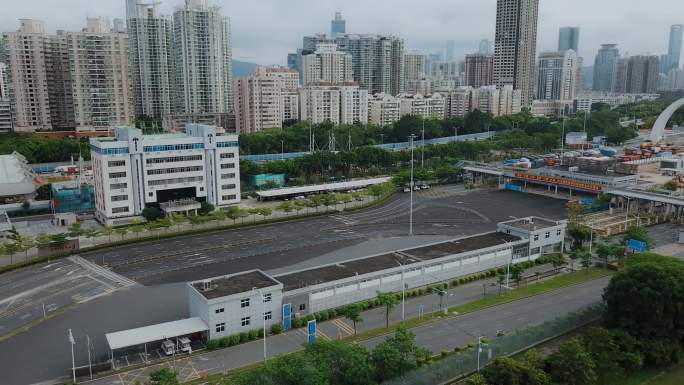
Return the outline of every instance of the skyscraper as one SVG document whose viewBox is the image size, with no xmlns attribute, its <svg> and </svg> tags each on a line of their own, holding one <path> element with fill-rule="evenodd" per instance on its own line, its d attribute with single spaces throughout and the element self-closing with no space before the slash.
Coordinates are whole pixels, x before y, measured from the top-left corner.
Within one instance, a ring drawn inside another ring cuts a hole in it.
<svg viewBox="0 0 684 385">
<path fill-rule="evenodd" d="M 670 30 L 667 60 L 668 61 L 665 73 L 669 73 L 670 69 L 678 69 L 680 65 L 680 61 L 682 44 L 682 38 L 684 30 L 684 25 L 672 25 Z"/>
<path fill-rule="evenodd" d="M 482 39 L 479 44 L 478 54 L 488 55 L 492 55 L 493 54 L 491 41 L 488 39 Z"/>
<path fill-rule="evenodd" d="M 621 93 L 655 93 L 658 87 L 660 66 L 660 58 L 657 56 L 633 56 L 625 59 L 620 59 L 616 67 L 616 86 L 615 91 Z"/>
<path fill-rule="evenodd" d="M 139 117 L 143 116 L 147 117 L 162 118 L 172 113 L 173 104 L 172 96 L 175 91 L 172 24 L 171 18 L 159 16 L 157 12 L 157 3 L 148 3 L 143 0 L 127 0 L 127 24 L 129 39 L 129 63 L 133 95 L 135 116 Z"/>
<path fill-rule="evenodd" d="M 446 45 L 446 62 L 450 62 L 455 60 L 455 41 L 453 40 L 447 40 Z"/>
<path fill-rule="evenodd" d="M 339 11 L 335 13 L 335 17 L 334 18 L 331 22 L 331 33 L 332 37 L 334 37 L 339 34 L 345 34 L 346 32 L 346 21 L 342 18 L 342 14 L 341 11 Z"/>
<path fill-rule="evenodd" d="M 594 65 L 593 84 L 593 91 L 610 92 L 615 92 L 616 70 L 617 62 L 619 58 L 619 51 L 616 44 L 602 44 L 596 56 Z"/>
<path fill-rule="evenodd" d="M 477 88 L 484 86 L 488 86 L 493 84 L 493 65 L 494 59 L 492 55 L 480 54 L 472 54 L 466 55 L 465 62 L 465 85 Z"/>
<path fill-rule="evenodd" d="M 404 56 L 404 90 L 410 93 L 414 93 L 418 92 L 417 82 L 425 79 L 427 72 L 427 59 L 426 55 L 418 53 L 411 53 Z"/>
<path fill-rule="evenodd" d="M 206 0 L 185 0 L 185 5 L 174 9 L 174 50 L 176 73 L 176 95 L 177 111 L 186 114 L 219 114 L 233 111 L 232 54 L 229 19 L 221 15 L 220 8 L 216 6 L 209 6 Z"/>
<path fill-rule="evenodd" d="M 580 63 L 577 55 L 574 50 L 569 49 L 564 51 L 554 52 L 542 52 L 539 57 L 538 67 L 536 99 L 543 100 L 549 100 L 572 101 L 579 93 L 581 85 Z"/>
<path fill-rule="evenodd" d="M 578 47 L 579 47 L 580 27 L 562 27 L 559 31 L 558 51 L 565 51 L 571 49 L 578 53 L 579 53 Z"/>
<path fill-rule="evenodd" d="M 494 74 L 494 83 L 498 86 L 512 85 L 514 89 L 520 91 L 522 104 L 525 106 L 530 105 L 534 96 L 534 88 L 535 66 L 537 35 L 537 25 L 539 0 L 497 0 L 497 7 L 495 41 Z"/>
</svg>

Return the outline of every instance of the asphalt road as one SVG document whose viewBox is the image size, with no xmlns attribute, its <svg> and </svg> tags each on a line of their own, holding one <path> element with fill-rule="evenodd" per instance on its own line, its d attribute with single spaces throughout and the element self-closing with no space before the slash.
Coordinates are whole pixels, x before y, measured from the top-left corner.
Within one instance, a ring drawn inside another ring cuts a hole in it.
<svg viewBox="0 0 684 385">
<path fill-rule="evenodd" d="M 608 277 L 557 291 L 464 315 L 446 319 L 413 329 L 418 344 L 429 349 L 434 353 L 464 345 L 473 340 L 473 335 L 495 336 L 498 329 L 510 332 L 550 321 L 566 314 L 600 302 L 602 290 L 610 282 Z M 132 385 L 137 381 L 145 381 L 151 372 L 165 366 L 172 367 L 179 372 L 179 377 L 184 381 L 195 379 L 205 372 L 210 374 L 243 367 L 263 360 L 262 341 L 259 340 L 231 348 L 193 357 L 178 359 L 173 363 L 160 364 L 115 375 L 89 382 L 94 385 Z M 302 329 L 272 337 L 267 340 L 269 357 L 301 349 L 307 338 Z M 326 321 L 319 326 L 321 330 L 349 329 L 350 325 L 345 320 Z M 384 325 L 384 315 L 363 313 L 364 323 Z M 379 337 L 363 342 L 365 346 L 371 348 L 386 338 Z M 468 292 L 474 288 L 479 289 L 477 284 L 469 288 L 462 287 L 456 290 L 459 299 L 462 291 Z M 325 334 L 318 338 L 335 338 L 335 335 Z M 391 315 L 396 321 L 398 309 Z M 467 300 L 455 300 L 456 304 Z M 426 298 L 411 301 L 420 301 Z"/>
<path fill-rule="evenodd" d="M 392 251 L 395 243 L 382 241 L 406 235 L 408 231 L 408 194 L 401 194 L 382 206 L 349 214 L 339 213 L 313 219 L 246 228 L 138 244 L 85 254 L 84 258 L 99 264 L 103 261 L 114 266 L 113 271 L 145 285 L 116 290 L 67 311 L 7 340 L 0 343 L 0 370 L 8 374 L 5 384 L 31 384 L 64 376 L 71 366 L 69 348 L 66 342 L 66 329 L 72 328 L 77 341 L 77 365 L 86 363 L 85 337 L 90 335 L 97 356 L 105 356 L 107 349 L 103 334 L 111 332 L 188 317 L 187 296 L 182 282 L 257 268 L 267 270 L 288 268 L 324 256 L 342 260 L 351 258 L 344 250 L 373 242 Z M 415 230 L 416 235 L 458 237 L 495 230 L 497 221 L 532 215 L 561 219 L 565 214 L 564 201 L 512 192 L 465 192 L 458 185 L 419 192 L 415 197 Z M 11 279 L 12 284 L 41 287 L 63 278 L 59 275 L 44 274 L 44 264 L 17 271 Z M 42 306 L 42 300 L 34 299 L 27 302 L 28 307 Z M 0 302 L 13 295 L 0 288 Z M 83 280 L 90 281 L 90 277 L 85 276 L 69 284 L 75 287 Z M 0 275 L 0 284 L 10 279 Z"/>
</svg>

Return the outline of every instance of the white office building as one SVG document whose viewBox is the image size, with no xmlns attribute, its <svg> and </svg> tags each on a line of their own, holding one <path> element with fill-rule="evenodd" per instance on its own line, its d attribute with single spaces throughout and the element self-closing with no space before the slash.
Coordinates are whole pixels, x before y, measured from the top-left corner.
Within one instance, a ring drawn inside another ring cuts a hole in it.
<svg viewBox="0 0 684 385">
<path fill-rule="evenodd" d="M 186 128 L 186 134 L 143 135 L 141 130 L 132 128 L 117 128 L 115 138 L 93 138 L 90 143 L 95 187 L 96 217 L 100 222 L 110 225 L 123 225 L 140 216 L 147 206 L 156 206 L 166 213 L 177 212 L 191 213 L 200 208 L 200 202 L 206 201 L 219 208 L 240 202 L 240 182 L 238 137 L 234 135 L 219 135 L 214 127 L 190 123 Z"/>
</svg>

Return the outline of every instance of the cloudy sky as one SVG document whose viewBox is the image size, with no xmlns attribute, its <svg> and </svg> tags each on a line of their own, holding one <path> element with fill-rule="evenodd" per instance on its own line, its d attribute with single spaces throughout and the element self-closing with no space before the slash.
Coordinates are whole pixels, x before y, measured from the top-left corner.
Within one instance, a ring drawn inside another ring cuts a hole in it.
<svg viewBox="0 0 684 385">
<path fill-rule="evenodd" d="M 416 50 L 428 53 L 444 49 L 445 40 L 455 40 L 459 57 L 476 49 L 481 38 L 493 39 L 494 32 L 496 0 L 208 0 L 222 7 L 224 15 L 231 16 L 235 59 L 256 62 L 260 64 L 285 64 L 287 53 L 300 46 L 302 35 L 328 31 L 330 20 L 336 10 L 342 11 L 347 22 L 347 31 L 358 33 L 393 33 L 405 38 L 407 50 Z M 569 25 L 581 27 L 580 53 L 590 64 L 600 43 L 618 43 L 622 52 L 632 54 L 660 54 L 666 52 L 670 24 L 684 23 L 684 0 L 540 0 L 539 33 L 538 50 L 556 50 L 558 27 Z M 86 16 L 124 17 L 124 0 L 6 0 L 0 15 L 0 31 L 16 30 L 18 18 L 35 18 L 45 20 L 50 33 L 56 29 L 79 30 L 84 25 Z M 170 14 L 183 0 L 165 0 L 161 7 L 162 13 Z"/>
</svg>

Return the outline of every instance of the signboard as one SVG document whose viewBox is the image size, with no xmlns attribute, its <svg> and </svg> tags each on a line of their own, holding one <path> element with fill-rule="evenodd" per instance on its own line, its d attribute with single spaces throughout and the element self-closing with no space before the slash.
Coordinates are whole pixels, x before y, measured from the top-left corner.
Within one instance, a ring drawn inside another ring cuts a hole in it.
<svg viewBox="0 0 684 385">
<path fill-rule="evenodd" d="M 316 320 L 310 320 L 312 321 L 308 321 L 307 326 L 308 338 L 307 340 L 309 344 L 312 344 L 316 342 L 316 338 L 317 328 Z"/>
<path fill-rule="evenodd" d="M 603 190 L 603 186 L 599 184 L 577 181 L 572 179 L 564 178 L 551 177 L 538 175 L 533 175 L 520 172 L 516 172 L 514 177 L 521 179 L 534 182 L 541 182 L 553 184 L 566 187 L 579 189 L 591 191 L 596 192 L 600 192 Z"/>
<path fill-rule="evenodd" d="M 284 331 L 288 331 L 291 329 L 292 319 L 292 310 L 291 312 L 292 307 L 290 303 L 283 305 L 283 327 Z"/>
<path fill-rule="evenodd" d="M 627 246 L 629 250 L 635 253 L 642 253 L 648 250 L 648 247 L 646 243 L 641 241 L 630 239 Z"/>
</svg>

